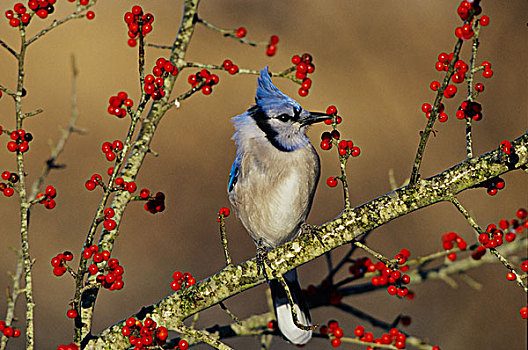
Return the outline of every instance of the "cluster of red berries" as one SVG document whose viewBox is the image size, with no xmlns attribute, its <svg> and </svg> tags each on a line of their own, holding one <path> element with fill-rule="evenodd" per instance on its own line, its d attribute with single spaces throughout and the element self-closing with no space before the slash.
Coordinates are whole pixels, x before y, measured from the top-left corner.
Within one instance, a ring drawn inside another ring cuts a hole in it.
<svg viewBox="0 0 528 350">
<path fill-rule="evenodd" d="M 492 77 L 494 72 L 493 71 L 491 68 L 491 63 L 487 61 L 485 61 L 481 63 L 481 66 L 484 67 L 483 72 L 482 74 L 484 78 L 488 79 Z"/>
<path fill-rule="evenodd" d="M 111 143 L 112 142 L 104 142 L 102 145 L 101 149 L 102 151 L 105 155 L 107 160 L 110 161 L 114 161 L 116 158 L 116 154 L 117 154 L 122 150 L 124 146 L 121 140 L 116 140 Z"/>
<path fill-rule="evenodd" d="M 482 118 L 482 107 L 480 103 L 472 101 L 463 101 L 455 114 L 458 120 L 459 119 L 472 119 L 475 121 L 480 121 Z"/>
<path fill-rule="evenodd" d="M 90 179 L 86 181 L 85 186 L 87 190 L 92 191 L 96 188 L 97 185 L 103 186 L 102 178 L 101 175 L 97 174 L 93 174 Z"/>
<path fill-rule="evenodd" d="M 470 14 L 470 10 L 473 8 L 475 12 L 474 15 L 478 15 L 483 11 L 478 3 L 479 2 L 469 1 L 462 1 L 458 8 L 457 7 L 457 12 L 461 19 L 464 21 L 468 19 Z"/>
<path fill-rule="evenodd" d="M 196 282 L 195 278 L 189 273 L 188 272 L 184 273 L 183 273 L 179 271 L 175 271 L 172 276 L 173 280 L 170 285 L 173 290 L 176 291 L 180 289 L 184 289 L 190 286 L 195 284 Z"/>
<path fill-rule="evenodd" d="M 92 258 L 93 262 L 88 268 L 89 275 L 95 275 L 100 272 L 102 272 L 96 276 L 96 281 L 102 284 L 103 287 L 112 290 L 119 290 L 124 287 L 124 283 L 123 279 L 124 269 L 119 263 L 119 260 L 114 258 L 110 259 L 110 252 L 106 250 L 99 251 L 99 246 L 93 245 L 84 249 L 82 254 L 83 258 L 88 260 L 88 259 Z M 101 269 L 97 264 L 102 263 L 100 262 L 107 261 L 106 267 Z"/>
<path fill-rule="evenodd" d="M 275 35 L 272 35 L 270 38 L 269 44 L 267 46 L 266 51 L 266 55 L 270 57 L 275 55 L 277 50 L 277 45 L 279 42 L 279 37 Z"/>
<path fill-rule="evenodd" d="M 37 15 L 39 17 L 43 19 L 47 18 L 48 15 L 54 12 L 54 5 L 56 2 L 56 0 L 29 0 L 28 3 L 28 7 L 31 12 L 28 12 L 26 7 L 21 3 L 16 3 L 13 8 L 13 10 L 6 10 L 5 15 L 9 22 L 10 26 L 15 27 L 28 25 L 32 17 L 32 13 Z"/>
<path fill-rule="evenodd" d="M 40 204 L 43 204 L 46 209 L 53 209 L 56 205 L 56 203 L 54 199 L 56 197 L 57 193 L 56 189 L 52 186 L 48 185 L 43 193 L 39 193 L 37 196 L 38 199 Z"/>
<path fill-rule="evenodd" d="M 448 119 L 448 115 L 444 112 L 445 110 L 444 104 L 440 102 L 438 109 L 438 121 L 443 123 L 447 121 Z M 422 113 L 423 111 L 425 115 L 428 120 L 431 116 L 433 107 L 428 103 L 423 103 L 421 107 Z"/>
<path fill-rule="evenodd" d="M 7 326 L 5 321 L 4 320 L 0 320 L 0 332 L 2 332 L 3 336 L 4 336 L 8 338 L 12 337 L 17 338 L 21 335 L 21 330 L 10 326 Z"/>
<path fill-rule="evenodd" d="M 351 156 L 356 157 L 360 155 L 360 148 L 354 145 L 353 141 L 349 140 L 340 140 L 340 135 L 339 131 L 334 129 L 332 132 L 323 132 L 321 136 L 322 141 L 321 142 L 321 148 L 324 150 L 330 149 L 332 144 L 332 139 L 334 139 L 338 146 L 338 151 L 340 156 L 347 157 Z"/>
<path fill-rule="evenodd" d="M 152 70 L 152 74 L 146 75 L 144 80 L 145 84 L 144 87 L 144 91 L 148 96 L 153 98 L 153 100 L 159 100 L 165 96 L 165 92 L 163 88 L 165 82 L 165 78 L 170 74 L 174 76 L 178 74 L 178 69 L 169 61 L 164 58 L 158 58 L 155 65 Z"/>
<path fill-rule="evenodd" d="M 406 346 L 406 335 L 395 328 L 390 329 L 388 333 L 384 333 L 378 338 L 374 338 L 373 333 L 369 332 L 365 332 L 364 326 L 358 325 L 354 330 L 354 335 L 358 337 L 360 341 L 373 343 L 378 344 L 390 345 L 391 344 L 398 349 L 404 349 Z M 375 347 L 368 346 L 366 349 L 371 350 L 375 349 Z M 436 348 L 438 350 L 440 349 L 437 346 Z"/>
<path fill-rule="evenodd" d="M 51 259 L 51 265 L 53 268 L 53 274 L 56 276 L 62 276 L 67 270 L 67 269 L 65 265 L 67 261 L 71 261 L 73 259 L 73 255 L 70 251 L 66 251 L 62 253 L 60 253 Z"/>
<path fill-rule="evenodd" d="M 79 350 L 80 348 L 77 344 L 73 343 L 71 343 L 67 345 L 59 345 L 56 350 Z"/>
<path fill-rule="evenodd" d="M 410 276 L 402 273 L 399 269 L 392 269 L 388 267 L 381 261 L 373 265 L 378 272 L 379 270 L 379 275 L 371 277 L 371 284 L 375 286 L 384 286 L 388 284 L 387 291 L 390 295 L 396 295 L 400 297 L 407 297 L 410 299 L 412 299 L 414 295 L 409 291 L 407 287 L 401 285 L 410 283 Z"/>
<path fill-rule="evenodd" d="M 156 322 L 149 318 L 148 317 L 142 322 L 130 316 L 125 322 L 125 324 L 121 330 L 122 334 L 127 337 L 131 345 L 135 346 L 135 349 L 152 348 L 151 346 L 163 346 L 168 336 L 168 331 L 166 327 L 160 326 L 158 327 Z"/>
<path fill-rule="evenodd" d="M 133 193 L 136 191 L 137 187 L 136 183 L 132 181 L 127 182 L 121 177 L 119 177 L 115 179 L 115 184 L 118 188 L 119 189 Z"/>
<path fill-rule="evenodd" d="M 485 248 L 495 248 L 503 244 L 503 241 L 512 242 L 516 239 L 516 235 L 521 233 L 523 230 L 528 228 L 528 221 L 526 220 L 528 216 L 528 211 L 523 208 L 518 209 L 516 214 L 517 218 L 510 221 L 503 219 L 499 221 L 499 229 L 495 224 L 491 224 L 486 228 L 486 232 L 481 233 L 478 238 L 479 242 L 483 246 L 479 246 L 472 256 L 477 260 L 485 253 Z M 526 268 L 528 268 L 528 263 L 526 263 Z M 505 235 L 503 231 L 507 232 Z"/>
<path fill-rule="evenodd" d="M 95 13 L 92 11 L 87 11 L 86 14 L 86 18 L 89 20 L 91 20 L 95 18 Z M 79 5 L 83 6 L 87 6 L 90 2 L 90 0 L 79 0 Z M 77 0 L 67 0 L 70 2 L 74 2 Z"/>
<path fill-rule="evenodd" d="M 141 31 L 142 38 L 144 37 L 153 30 L 152 23 L 154 20 L 154 16 L 150 13 L 143 14 L 143 10 L 140 6 L 134 5 L 130 12 L 126 12 L 124 16 L 124 20 L 128 27 L 128 34 L 129 38 L 127 42 L 130 47 L 135 47 L 137 44 L 137 39 Z"/>
<path fill-rule="evenodd" d="M 333 125 L 334 127 L 342 122 L 342 118 L 338 115 L 337 114 L 337 108 L 333 105 L 332 105 L 327 108 L 326 113 L 327 114 L 333 117 L 324 121 L 325 124 L 328 125 Z"/>
<path fill-rule="evenodd" d="M 505 186 L 505 182 L 502 178 L 498 177 L 494 177 L 494 178 L 488 180 L 482 183 L 482 186 L 487 188 L 487 194 L 491 196 L 492 196 L 496 195 L 498 191 L 503 189 Z"/>
<path fill-rule="evenodd" d="M 221 222 L 224 218 L 229 216 L 230 215 L 230 211 L 229 208 L 225 207 L 221 207 L 223 208 L 220 208 L 217 219 L 217 222 Z"/>
<path fill-rule="evenodd" d="M 225 69 L 229 74 L 233 75 L 237 73 L 238 73 L 239 69 L 238 65 L 234 64 L 230 59 L 225 59 L 222 64 L 223 69 Z"/>
<path fill-rule="evenodd" d="M 25 154 L 29 149 L 29 144 L 33 139 L 33 135 L 30 133 L 22 129 L 18 129 L 10 133 L 10 137 L 12 141 L 7 142 L 7 148 L 10 152 L 14 152 L 18 151 Z"/>
<path fill-rule="evenodd" d="M 165 209 L 165 196 L 163 192 L 157 192 L 153 197 L 148 195 L 147 191 L 147 196 L 144 198 L 148 198 L 148 199 L 144 206 L 145 210 L 153 214 L 160 213 L 158 212 L 163 212 Z M 145 191 L 147 189 L 143 189 L 141 192 Z"/>
<path fill-rule="evenodd" d="M 119 118 L 125 117 L 127 113 L 127 109 L 131 108 L 133 105 L 133 100 L 129 98 L 127 93 L 123 91 L 119 91 L 116 96 L 111 96 L 109 100 L 108 113 L 116 116 Z"/>
<path fill-rule="evenodd" d="M 6 171 L 2 172 L 1 177 L 4 180 L 9 182 L 7 184 L 3 182 L 0 183 L 0 189 L 6 197 L 10 197 L 14 194 L 14 190 L 12 186 L 19 181 L 19 177 L 18 174 L 9 172 L 10 171 Z"/>
<path fill-rule="evenodd" d="M 298 91 L 298 94 L 303 97 L 308 95 L 310 89 L 312 84 L 312 80 L 306 76 L 313 73 L 315 69 L 315 67 L 312 61 L 313 60 L 311 54 L 305 53 L 300 56 L 299 55 L 295 55 L 291 58 L 291 62 L 296 66 L 296 78 L 302 81 L 301 86 Z"/>
<path fill-rule="evenodd" d="M 467 242 L 460 236 L 457 233 L 453 232 L 447 232 L 449 233 L 444 233 L 442 236 L 442 245 L 444 250 L 450 250 L 454 248 L 454 244 L 456 243 L 457 247 L 461 250 L 466 250 L 467 248 Z M 447 258 L 451 261 L 455 261 L 457 257 L 456 252 L 452 252 L 447 255 Z"/>
<path fill-rule="evenodd" d="M 324 335 L 328 335 L 331 339 L 331 346 L 334 347 L 339 347 L 341 344 L 341 339 L 344 335 L 343 329 L 340 327 L 338 321 L 334 320 L 330 320 L 327 326 L 325 325 L 321 326 L 320 330 L 320 334 Z"/>
<path fill-rule="evenodd" d="M 104 217 L 103 225 L 104 227 L 107 231 L 111 231 L 116 228 L 117 224 L 115 220 L 112 218 L 116 215 L 114 209 L 110 208 L 106 208 L 103 213 Z"/>
<path fill-rule="evenodd" d="M 205 95 L 210 95 L 212 92 L 212 86 L 219 84 L 219 77 L 215 74 L 211 74 L 207 69 L 203 69 L 195 74 L 188 75 L 188 82 L 193 88 L 204 81 L 204 84 L 201 88 L 202 93 Z"/>
</svg>

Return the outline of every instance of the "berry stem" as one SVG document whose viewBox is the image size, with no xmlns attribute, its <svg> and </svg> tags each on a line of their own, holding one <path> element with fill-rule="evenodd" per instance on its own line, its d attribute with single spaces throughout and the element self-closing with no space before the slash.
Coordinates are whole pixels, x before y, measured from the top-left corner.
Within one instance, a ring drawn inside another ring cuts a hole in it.
<svg viewBox="0 0 528 350">
<path fill-rule="evenodd" d="M 9 53 L 11 53 L 18 61 L 18 53 L 6 43 L 1 39 L 0 40 L 0 46 L 4 47 Z M 5 92 L 7 92 L 3 90 L 4 89 L 1 89 Z"/>
<path fill-rule="evenodd" d="M 222 65 L 205 64 L 194 62 L 186 62 L 182 69 L 189 67 L 192 68 L 199 68 L 211 70 L 220 70 L 225 71 Z M 282 72 L 276 73 L 270 72 L 271 77 L 276 77 L 285 78 L 290 80 L 300 85 L 302 84 L 302 80 L 296 78 L 295 75 L 290 75 L 294 70 L 288 68 Z M 239 68 L 237 74 L 259 75 L 260 71 L 251 69 Z"/>
<path fill-rule="evenodd" d="M 28 46 L 55 28 L 73 19 L 79 19 L 85 17 L 85 11 L 86 11 L 97 3 L 97 0 L 91 0 L 90 3 L 84 6 L 78 6 L 76 10 L 72 13 L 66 17 L 60 20 L 55 20 L 47 27 L 43 29 L 38 33 L 27 41 L 27 46 Z"/>
<path fill-rule="evenodd" d="M 226 265 L 231 265 L 232 261 L 228 250 L 228 243 L 226 235 L 225 220 L 224 215 L 219 215 L 220 221 L 219 229 L 220 229 L 221 242 L 224 250 L 224 254 L 226 262 Z"/>
<path fill-rule="evenodd" d="M 339 177 L 342 183 L 343 186 L 344 204 L 345 202 L 344 209 L 346 211 L 350 210 L 351 207 L 349 190 L 346 173 L 346 165 L 348 158 L 347 156 L 339 156 L 340 160 L 340 170 L 341 174 Z"/>
<path fill-rule="evenodd" d="M 220 28 L 208 22 L 203 19 L 196 16 L 196 22 L 202 24 L 206 27 L 216 31 L 222 34 L 223 36 L 230 37 L 242 43 L 247 44 L 251 46 L 264 45 L 268 45 L 268 43 L 266 42 L 255 42 L 244 38 L 240 38 L 236 36 L 236 31 L 232 30 L 228 30 Z"/>
<path fill-rule="evenodd" d="M 24 263 L 23 257 L 20 251 L 13 249 L 13 251 L 17 256 L 17 263 L 15 273 L 10 275 L 13 284 L 11 289 L 8 289 L 7 296 L 6 314 L 5 319 L 6 324 L 12 324 L 15 319 L 15 309 L 16 303 L 18 296 L 24 292 L 20 286 L 20 282 L 22 275 L 23 271 Z M 0 346 L 0 350 L 5 350 L 8 342 L 9 337 L 1 337 Z"/>
<path fill-rule="evenodd" d="M 431 113 L 431 116 L 428 120 L 425 128 L 421 135 L 410 178 L 409 184 L 411 187 L 415 185 L 419 178 L 419 172 L 425 149 L 429 136 L 433 129 L 434 124 L 437 118 L 437 112 L 443 97 L 443 93 L 450 81 L 455 71 L 454 66 L 459 57 L 459 56 L 464 39 L 458 39 L 453 50 L 453 56 L 449 64 L 448 68 L 441 86 L 438 88 L 437 93 Z M 471 13 L 467 21 L 470 23 L 474 15 L 474 10 L 471 10 Z"/>
</svg>

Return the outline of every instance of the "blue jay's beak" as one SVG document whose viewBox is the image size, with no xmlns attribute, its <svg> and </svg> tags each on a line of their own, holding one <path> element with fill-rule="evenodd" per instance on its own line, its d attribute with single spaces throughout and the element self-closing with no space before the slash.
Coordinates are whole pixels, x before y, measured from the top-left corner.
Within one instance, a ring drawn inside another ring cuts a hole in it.
<svg viewBox="0 0 528 350">
<path fill-rule="evenodd" d="M 332 116 L 325 113 L 317 112 L 310 112 L 309 116 L 301 120 L 301 124 L 304 126 L 310 125 L 324 121 L 332 118 Z"/>
</svg>

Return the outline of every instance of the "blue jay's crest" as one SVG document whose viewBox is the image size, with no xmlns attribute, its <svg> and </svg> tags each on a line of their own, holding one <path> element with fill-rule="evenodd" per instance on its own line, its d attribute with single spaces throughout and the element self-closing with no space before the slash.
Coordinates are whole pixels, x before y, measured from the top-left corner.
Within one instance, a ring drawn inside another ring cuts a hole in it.
<svg viewBox="0 0 528 350">
<path fill-rule="evenodd" d="M 257 80 L 258 84 L 255 99 L 256 105 L 258 106 L 266 112 L 280 108 L 285 109 L 294 109 L 301 110 L 302 108 L 297 102 L 280 91 L 273 83 L 268 70 L 268 65 L 260 71 L 260 75 Z"/>
</svg>

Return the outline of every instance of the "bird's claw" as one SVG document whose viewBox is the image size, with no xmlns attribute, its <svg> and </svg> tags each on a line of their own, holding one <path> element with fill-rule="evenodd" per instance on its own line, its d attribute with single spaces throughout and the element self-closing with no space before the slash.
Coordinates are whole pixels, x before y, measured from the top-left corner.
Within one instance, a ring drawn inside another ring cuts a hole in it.
<svg viewBox="0 0 528 350">
<path fill-rule="evenodd" d="M 266 270 L 266 264 L 270 264 L 268 256 L 268 252 L 266 248 L 264 246 L 261 239 L 257 243 L 257 252 L 256 257 L 257 269 L 257 273 L 258 275 L 263 274 L 267 282 L 269 282 L 269 277 Z"/>
<path fill-rule="evenodd" d="M 307 223 L 302 223 L 301 226 L 301 230 L 302 234 L 311 234 L 315 236 L 319 242 L 323 247 L 326 247 L 322 239 L 321 234 L 322 233 L 318 228 Z"/>
</svg>

